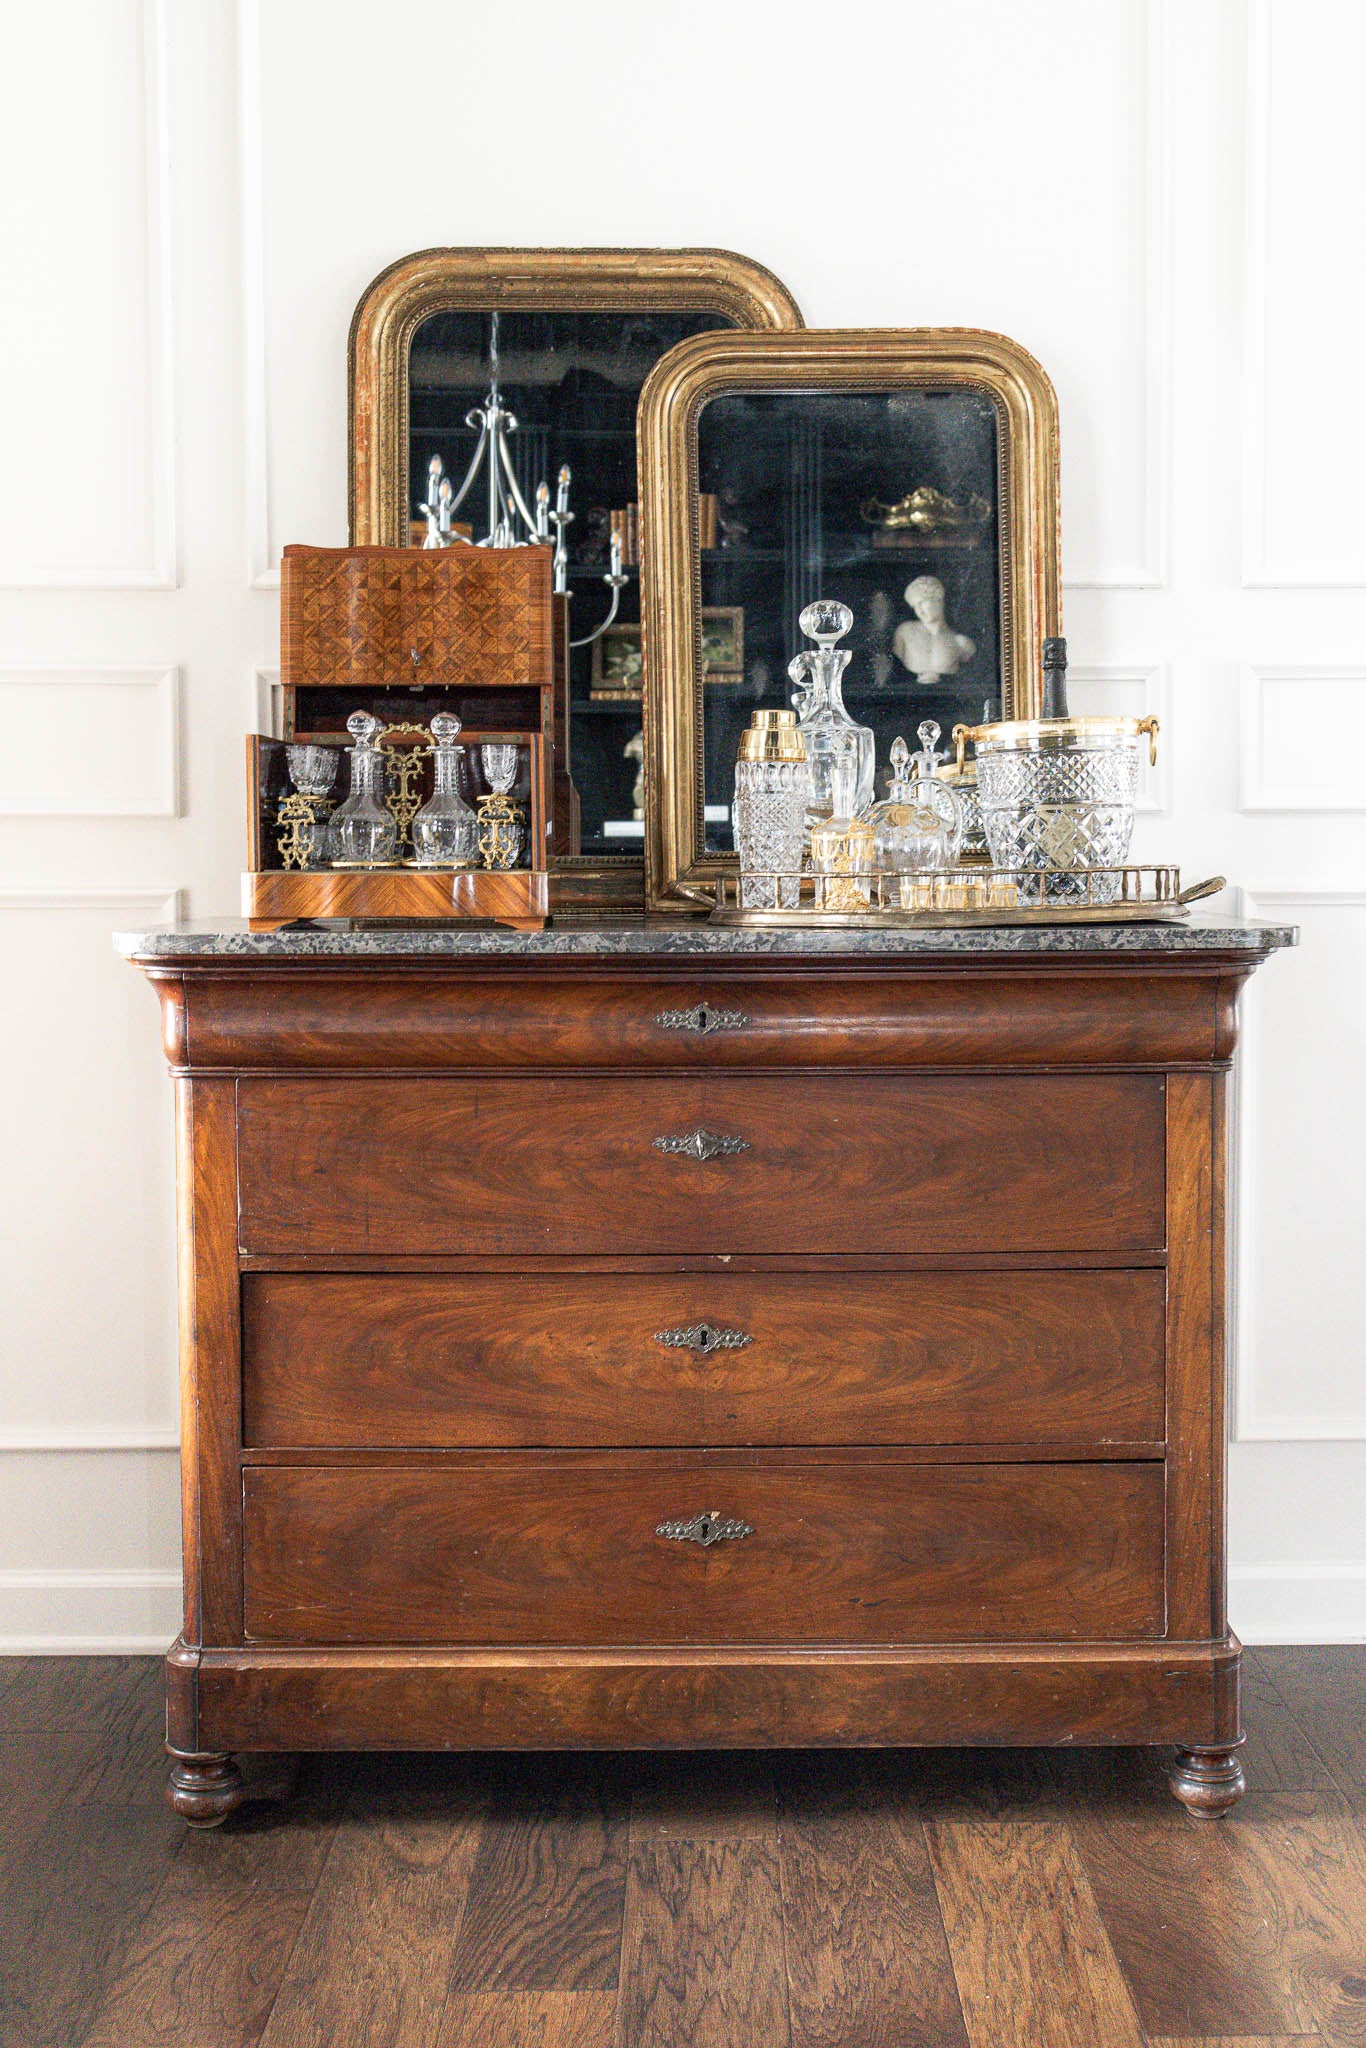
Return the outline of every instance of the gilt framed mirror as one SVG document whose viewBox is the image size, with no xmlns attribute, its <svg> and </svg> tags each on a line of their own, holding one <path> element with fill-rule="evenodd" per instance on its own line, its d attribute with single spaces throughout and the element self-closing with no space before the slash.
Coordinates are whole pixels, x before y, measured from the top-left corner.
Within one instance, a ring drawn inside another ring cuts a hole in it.
<svg viewBox="0 0 1366 2048">
<path fill-rule="evenodd" d="M 551 859 L 553 906 L 640 906 L 643 895 L 643 690 L 636 417 L 641 388 L 659 360 L 681 342 L 744 329 L 773 333 L 801 328 L 799 309 L 777 277 L 745 257 L 714 249 L 432 249 L 405 257 L 376 277 L 357 306 L 349 341 L 349 512 L 351 543 L 397 546 L 485 541 L 501 519 L 509 542 L 564 539 L 556 654 L 562 674 L 556 723 L 556 843 Z M 501 469 L 488 458 L 490 395 L 502 414 Z"/>
<path fill-rule="evenodd" d="M 791 702 L 788 662 L 805 645 L 796 621 L 817 596 L 842 600 L 855 613 L 844 698 L 852 714 L 876 732 L 880 787 L 891 739 L 932 718 L 948 739 L 954 724 L 1037 712 L 1042 639 L 1060 631 L 1057 398 L 1042 367 L 1017 343 L 986 332 L 944 329 L 713 333 L 683 339 L 652 371 L 639 402 L 639 463 L 646 548 L 642 579 L 646 687 L 647 905 L 659 911 L 691 904 L 735 864 L 729 810 L 738 740 L 756 707 Z"/>
</svg>

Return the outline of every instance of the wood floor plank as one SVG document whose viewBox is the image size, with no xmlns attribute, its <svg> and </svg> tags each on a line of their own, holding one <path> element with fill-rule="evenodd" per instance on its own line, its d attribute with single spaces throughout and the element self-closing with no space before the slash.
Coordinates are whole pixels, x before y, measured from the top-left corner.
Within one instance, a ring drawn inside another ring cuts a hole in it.
<svg viewBox="0 0 1366 2048">
<path fill-rule="evenodd" d="M 1366 2048 L 1366 1821 L 1340 1793 L 1250 1793 L 1220 1825 L 1222 1836 L 1275 1942 L 1294 1995 L 1301 2032 L 1318 2031 L 1333 2048 Z"/>
<path fill-rule="evenodd" d="M 1265 1673 L 1324 1761 L 1341 1791 L 1356 1796 L 1366 1792 L 1366 1644 L 1264 1648 L 1259 1654 Z"/>
<path fill-rule="evenodd" d="M 257 2048 L 308 1907 L 309 1893 L 283 1894 L 225 1884 L 190 1894 L 164 1887 L 78 2048 Z"/>
<path fill-rule="evenodd" d="M 853 1755 L 828 1758 L 822 1772 L 791 1773 L 779 1786 L 779 1823 L 788 1997 L 793 2048 L 945 2048 L 966 2048 L 966 2036 L 923 1829 Z"/>
<path fill-rule="evenodd" d="M 777 2048 L 788 2048 L 790 2037 L 785 1975 L 781 1884 L 777 1853 L 763 1841 L 692 1842 L 665 1838 L 632 1843 L 618 1999 L 618 2048 Z"/>
<path fill-rule="evenodd" d="M 1238 1871 L 1220 1825 L 1187 1822 L 1170 1809 L 1145 1818 L 1078 1812 L 1070 1821 L 1110 1941 L 1124 1970 L 1144 2028 L 1151 2035 L 1178 2037 L 1269 2037 L 1305 2031 L 1305 2019 L 1277 1942 L 1254 1895 Z"/>
<path fill-rule="evenodd" d="M 1149 1815 L 1171 1818 L 1174 1806 L 1166 1775 L 1171 1750 L 1148 1747 L 1115 1746 L 1073 1746 L 1048 1749 L 1043 1756 L 1055 1797 L 1055 1817 L 1069 1820 L 1074 1812 L 1101 1813 L 1113 1818 Z"/>
<path fill-rule="evenodd" d="M 935 1878 L 971 2048 L 1072 2048 L 1084 2043 L 1109 2048 L 1143 2048 L 1143 2035 L 1124 1977 L 1106 1933 L 1078 1851 L 1068 1827 L 1058 1822 L 934 1821 L 925 1823 Z"/>
<path fill-rule="evenodd" d="M 616 2037 L 616 1992 L 521 1992 L 455 1995 L 448 2002 L 440 2037 L 433 2048 L 614 2048 Z"/>
<path fill-rule="evenodd" d="M 989 1817 L 1008 1818 L 1057 1817 L 1045 1751 L 1034 1748 L 967 1749 L 927 1748 L 870 1752 L 865 1767 L 896 1787 L 900 1802 L 923 1818 Z"/>
<path fill-rule="evenodd" d="M 629 1777 L 613 1761 L 566 1758 L 520 1760 L 507 1766 L 505 1785 L 491 1803 L 471 1880 L 468 1903 L 453 1956 L 450 1986 L 452 1993 L 507 1991 L 611 1991 L 617 1986 L 629 1829 Z"/>
<path fill-rule="evenodd" d="M 447 1995 L 451 1958 L 476 1857 L 487 1794 L 484 1778 L 469 1774 L 446 1781 L 444 1803 L 427 1796 L 426 1785 L 408 1799 L 395 1782 L 388 1811 L 377 1811 L 366 1796 L 357 1797 L 339 1823 L 261 2039 L 263 2048 L 335 2048 L 353 2042 L 366 2048 L 430 2048 L 437 2036 Z"/>
<path fill-rule="evenodd" d="M 87 1761 L 67 1791 L 67 1799 L 79 1805 L 95 1800 L 107 1803 L 158 1803 L 165 1795 L 168 1767 L 165 1749 L 165 1690 L 161 1662 L 148 1659 L 135 1671 L 125 1697 L 111 1708 L 101 1729 L 87 1733 Z"/>
<path fill-rule="evenodd" d="M 1245 1650 L 1241 1679 L 1244 1726 L 1248 1735 L 1242 1757 L 1248 1790 L 1279 1791 L 1334 1789 L 1335 1777 L 1313 1743 L 1305 1727 L 1275 1685 L 1271 1675 L 1269 1653 L 1259 1649 Z"/>
<path fill-rule="evenodd" d="M 631 1799 L 632 1839 L 717 1840 L 761 1839 L 777 1847 L 775 1777 L 789 1767 L 788 1758 L 770 1753 L 737 1751 L 720 1753 L 657 1753 L 636 1761 Z"/>
<path fill-rule="evenodd" d="M 331 1774 L 315 1771 L 313 1758 L 304 1758 L 296 1792 L 284 1803 L 264 1801 L 247 1805 L 234 1815 L 230 1826 L 214 1831 L 186 1830 L 185 1840 L 167 1881 L 168 1890 L 180 1894 L 211 1893 L 216 1887 L 267 1892 L 312 1892 L 320 1877 L 345 1804 L 345 1790 Z"/>
<path fill-rule="evenodd" d="M 26 1855 L 15 1865 L 0 1897 L 0 2048 L 70 2048 L 81 2041 L 134 1942 L 180 1846 L 184 1828 L 165 1807 L 90 1807 L 74 1818 L 74 1809 L 56 1806 L 46 1810 L 46 1825 L 34 1835 Z"/>
<path fill-rule="evenodd" d="M 160 1658 L 116 1656 L 104 1657 L 36 1656 L 23 1660 L 23 1668 L 0 1696 L 0 1733 L 36 1733 L 104 1730 L 122 1710 L 132 1693 L 147 1682 L 149 1670 L 161 1670 Z"/>
<path fill-rule="evenodd" d="M 1208 2036 L 1172 2038 L 1149 2036 L 1148 2048 L 1322 2048 L 1321 2036 L 1315 2035 L 1214 2037 Z"/>
</svg>

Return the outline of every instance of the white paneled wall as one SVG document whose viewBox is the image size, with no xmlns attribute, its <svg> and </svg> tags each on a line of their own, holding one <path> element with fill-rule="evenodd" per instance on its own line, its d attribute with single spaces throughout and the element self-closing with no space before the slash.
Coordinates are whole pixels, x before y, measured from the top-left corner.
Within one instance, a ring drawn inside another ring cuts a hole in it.
<svg viewBox="0 0 1366 2048">
<path fill-rule="evenodd" d="M 177 1625 L 171 1116 L 151 995 L 107 947 L 114 926 L 232 909 L 242 853 L 241 733 L 272 711 L 280 546 L 345 539 L 345 338 L 354 302 L 374 272 L 403 252 L 437 243 L 699 243 L 743 249 L 783 276 L 812 324 L 980 324 L 1016 334 L 1052 371 L 1063 407 L 1066 608 L 1079 709 L 1158 711 L 1167 742 L 1146 790 L 1138 844 L 1239 883 L 1249 910 L 1303 924 L 1302 952 L 1273 960 L 1254 985 L 1238 1113 L 1238 1357 L 1232 1507 L 1235 1624 L 1251 1638 L 1366 1636 L 1366 802 L 1356 746 L 1366 704 L 1366 424 L 1347 371 L 1364 316 L 1355 99 L 1366 37 L 1356 0 L 857 1 L 779 25 L 765 0 L 523 6 L 501 29 L 501 84 L 489 91 L 489 14 L 463 7 L 386 13 L 358 0 L 79 0 L 28 13 L 8 52 L 13 91 L 0 138 L 5 300 L 0 377 L 0 939 L 9 977 L 0 1035 L 6 1101 L 0 1402 L 0 1643 L 156 1645 Z"/>
</svg>

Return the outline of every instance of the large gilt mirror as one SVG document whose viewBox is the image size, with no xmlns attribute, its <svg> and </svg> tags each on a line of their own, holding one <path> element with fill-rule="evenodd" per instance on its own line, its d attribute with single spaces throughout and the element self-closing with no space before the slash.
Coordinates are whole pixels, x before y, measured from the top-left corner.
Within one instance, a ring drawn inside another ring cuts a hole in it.
<svg viewBox="0 0 1366 2048">
<path fill-rule="evenodd" d="M 640 402 L 640 463 L 647 550 L 643 573 L 647 670 L 647 899 L 653 908 L 677 907 L 735 866 L 729 811 L 738 739 L 756 707 L 790 703 L 789 660 L 805 645 L 796 622 L 817 596 L 841 600 L 854 612 L 844 698 L 853 716 L 876 733 L 880 786 L 891 740 L 931 718 L 947 739 L 955 723 L 1028 715 L 1037 710 L 1041 640 L 1060 630 L 1056 399 L 1048 378 L 1029 353 L 1005 338 L 970 330 L 808 330 L 786 334 L 714 334 L 685 339 L 653 370 Z"/>
<path fill-rule="evenodd" d="M 502 522 L 504 543 L 543 542 L 557 551 L 557 657 L 563 677 L 556 723 L 557 843 L 552 859 L 552 899 L 562 907 L 641 903 L 643 882 L 643 653 L 640 598 L 640 499 L 636 463 L 637 406 L 642 387 L 658 361 L 679 343 L 720 331 L 800 329 L 800 314 L 784 286 L 758 264 L 724 251 L 436 249 L 404 258 L 377 277 L 358 305 L 350 337 L 350 528 L 352 543 L 398 546 L 485 544 Z M 500 431 L 498 461 L 491 456 L 491 411 Z"/>
</svg>

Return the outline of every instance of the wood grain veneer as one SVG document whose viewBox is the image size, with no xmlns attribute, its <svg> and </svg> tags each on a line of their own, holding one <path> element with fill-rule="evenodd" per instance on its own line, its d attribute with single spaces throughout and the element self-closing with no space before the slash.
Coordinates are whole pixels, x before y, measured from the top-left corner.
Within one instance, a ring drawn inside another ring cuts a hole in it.
<svg viewBox="0 0 1366 2048">
<path fill-rule="evenodd" d="M 641 1444 L 1161 1443 L 1165 1427 L 1164 1348 L 1165 1274 L 1158 1269 L 945 1274 L 739 1274 L 724 1270 L 689 1275 L 569 1274 L 507 1275 L 254 1273 L 243 1276 L 244 1441 L 255 1446 L 603 1446 Z"/>
<path fill-rule="evenodd" d="M 764 1464 L 730 1471 L 718 1459 L 656 1468 L 642 1454 L 621 1454 L 585 1471 L 526 1456 L 490 1466 L 417 1472 L 361 1467 L 247 1467 L 244 1476 L 247 1639 L 262 1642 L 856 1643 L 1145 1637 L 1161 1633 L 1164 1608 L 1161 1464 L 863 1466 L 853 1472 L 803 1464 L 795 1454 L 774 1453 Z M 707 1547 L 658 1535 L 658 1524 L 713 1509 L 751 1525 L 752 1535 Z"/>
<path fill-rule="evenodd" d="M 247 1252 L 613 1252 L 682 1251 L 822 1253 L 918 1250 L 1134 1250 L 1161 1245 L 1164 1231 L 1164 1082 L 1152 1076 L 934 1077 L 821 1076 L 796 1091 L 780 1076 L 719 1074 L 698 1079 L 643 1075 L 635 1077 L 455 1080 L 247 1078 L 237 1087 L 241 1248 Z M 747 1149 L 708 1161 L 665 1153 L 654 1142 L 708 1130 Z"/>
</svg>

